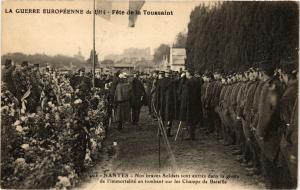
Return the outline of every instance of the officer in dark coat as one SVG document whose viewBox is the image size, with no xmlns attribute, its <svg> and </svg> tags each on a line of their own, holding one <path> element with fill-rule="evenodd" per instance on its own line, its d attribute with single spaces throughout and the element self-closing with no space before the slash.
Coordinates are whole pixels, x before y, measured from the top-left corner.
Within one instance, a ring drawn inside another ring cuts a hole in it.
<svg viewBox="0 0 300 190">
<path fill-rule="evenodd" d="M 159 94 L 158 97 L 159 102 L 157 103 L 159 104 L 158 108 L 158 112 L 162 118 L 162 119 L 164 123 L 167 127 L 167 136 L 171 137 L 171 133 L 172 121 L 174 120 L 175 114 L 174 106 L 175 102 L 175 92 L 174 83 L 172 79 L 171 80 L 169 71 L 166 71 L 165 73 L 165 77 L 159 81 L 157 88 Z"/>
<path fill-rule="evenodd" d="M 134 125 L 137 125 L 139 121 L 139 117 L 141 108 L 143 104 L 143 99 L 145 98 L 146 94 L 145 89 L 142 83 L 138 77 L 137 74 L 134 74 L 133 77 L 133 79 L 131 83 L 132 87 L 132 95 L 130 99 L 130 103 L 132 110 L 132 121 Z"/>
<path fill-rule="evenodd" d="M 180 101 L 181 99 L 180 114 L 180 121 L 182 121 L 186 122 L 186 123 L 189 128 L 189 136 L 188 140 L 195 140 L 195 135 L 196 125 L 202 120 L 201 93 L 201 83 L 199 83 L 199 80 L 194 77 L 193 73 L 189 72 L 186 72 L 186 81 L 183 85 L 182 87 L 182 91 Z"/>
<path fill-rule="evenodd" d="M 183 88 L 187 80 L 186 78 L 186 74 L 187 73 L 183 72 L 180 77 L 180 79 L 178 79 L 178 84 L 176 88 L 176 107 L 177 107 L 176 111 L 176 115 L 177 115 L 176 119 L 180 120 L 180 116 L 181 104 L 181 97 L 183 92 Z"/>
</svg>

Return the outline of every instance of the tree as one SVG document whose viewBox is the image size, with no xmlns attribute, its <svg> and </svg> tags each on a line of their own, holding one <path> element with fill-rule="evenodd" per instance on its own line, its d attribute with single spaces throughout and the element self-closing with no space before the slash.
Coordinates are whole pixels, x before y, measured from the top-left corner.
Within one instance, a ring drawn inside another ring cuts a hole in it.
<svg viewBox="0 0 300 190">
<path fill-rule="evenodd" d="M 163 60 L 167 58 L 169 60 L 170 53 L 170 49 L 169 45 L 163 44 L 161 44 L 155 51 L 154 56 L 154 60 L 152 60 L 156 63 L 161 63 Z"/>
<path fill-rule="evenodd" d="M 88 66 L 87 67 L 93 68 L 93 52 L 95 51 L 91 50 L 90 55 L 90 56 L 87 60 L 87 64 Z M 100 67 L 98 60 L 98 55 L 96 51 L 95 52 L 95 67 L 96 69 L 99 65 Z"/>
<path fill-rule="evenodd" d="M 298 34 L 299 28 L 299 5 L 295 2 L 228 2 L 218 3 L 210 7 L 203 5 L 197 6 L 191 13 L 186 42 L 187 62 L 187 67 L 201 72 L 210 71 L 221 69 L 227 72 L 238 71 L 242 71 L 250 67 L 256 67 L 261 61 L 267 61 L 276 66 L 283 60 L 298 60 L 298 54 L 299 38 Z"/>
<path fill-rule="evenodd" d="M 187 35 L 186 33 L 181 32 L 177 34 L 174 45 L 173 46 L 173 47 L 178 48 L 185 48 L 186 45 Z"/>
</svg>

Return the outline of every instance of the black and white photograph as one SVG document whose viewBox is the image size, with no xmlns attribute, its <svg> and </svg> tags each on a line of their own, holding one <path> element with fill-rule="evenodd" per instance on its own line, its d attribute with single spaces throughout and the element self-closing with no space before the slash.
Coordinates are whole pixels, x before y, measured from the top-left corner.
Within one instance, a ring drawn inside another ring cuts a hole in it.
<svg viewBox="0 0 300 190">
<path fill-rule="evenodd" d="M 1 0 L 1 7 L 1 184 L 0 189 L 29 189 L 148 190 L 179 189 L 183 190 L 206 189 L 298 189 L 298 79 L 299 57 L 299 1 L 239 1 L 159 0 Z"/>
</svg>

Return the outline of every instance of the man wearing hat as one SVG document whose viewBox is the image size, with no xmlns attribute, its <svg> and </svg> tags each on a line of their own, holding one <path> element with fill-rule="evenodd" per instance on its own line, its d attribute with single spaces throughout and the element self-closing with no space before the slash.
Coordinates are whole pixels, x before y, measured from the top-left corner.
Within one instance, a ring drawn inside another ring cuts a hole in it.
<svg viewBox="0 0 300 190">
<path fill-rule="evenodd" d="M 202 121 L 201 96 L 201 83 L 199 83 L 199 80 L 194 77 L 192 72 L 187 71 L 186 74 L 186 81 L 183 85 L 182 88 L 181 99 L 180 112 L 180 116 L 179 120 L 185 122 L 188 127 L 189 131 L 189 138 L 186 140 L 195 140 L 195 135 L 196 125 L 200 122 Z"/>
<path fill-rule="evenodd" d="M 180 119 L 180 113 L 181 101 L 181 97 L 183 92 L 183 88 L 187 80 L 186 75 L 186 71 L 183 71 L 180 76 L 180 79 L 179 77 L 177 84 L 178 82 L 176 89 L 176 116 L 177 116 L 176 119 Z"/>
<path fill-rule="evenodd" d="M 145 88 L 144 87 L 137 74 L 134 74 L 133 76 L 133 80 L 131 81 L 132 89 L 132 95 L 130 101 L 131 106 L 132 110 L 132 121 L 134 125 L 138 125 L 140 112 L 141 108 L 143 104 L 143 101 L 146 96 Z"/>
<path fill-rule="evenodd" d="M 284 168 L 278 167 L 276 162 L 279 154 L 280 148 L 280 122 L 279 101 L 282 94 L 282 89 L 280 89 L 279 80 L 273 78 L 274 70 L 274 65 L 270 61 L 266 61 L 261 63 L 260 67 L 262 71 L 262 79 L 264 82 L 259 100 L 258 109 L 258 120 L 256 128 L 255 136 L 259 145 L 261 152 L 260 158 L 261 156 L 262 171 L 266 181 L 267 188 L 283 188 L 284 180 L 282 176 L 279 176 Z"/>
<path fill-rule="evenodd" d="M 157 110 L 158 104 L 157 93 L 157 89 L 159 72 L 157 71 L 153 73 L 151 88 L 150 96 L 149 98 L 150 100 L 151 114 L 154 119 L 156 112 L 155 114 L 155 110 Z"/>
<path fill-rule="evenodd" d="M 116 88 L 114 96 L 114 121 L 119 123 L 118 128 L 120 131 L 123 127 L 125 122 L 130 122 L 131 120 L 131 111 L 130 100 L 132 97 L 132 86 L 128 81 L 127 79 L 128 77 L 127 73 L 123 72 L 124 73 L 119 74 L 119 80 L 117 85 Z"/>
<path fill-rule="evenodd" d="M 162 80 L 163 82 L 165 76 L 165 72 L 161 70 L 158 73 L 157 80 L 153 82 L 152 92 L 153 96 L 153 110 L 152 108 L 154 115 L 154 116 L 158 116 L 155 114 L 159 114 L 160 106 L 160 98 L 161 100 L 160 95 L 161 93 L 159 88 L 157 87 L 160 87 L 160 83 L 162 83 Z"/>
<path fill-rule="evenodd" d="M 174 109 L 175 99 L 175 95 L 174 90 L 175 90 L 173 81 L 170 77 L 170 73 L 168 69 L 165 73 L 165 77 L 159 82 L 157 87 L 158 91 L 158 101 L 159 99 L 158 106 L 158 110 L 157 110 L 161 117 L 163 122 L 167 129 L 167 136 L 171 137 L 171 132 L 172 122 L 174 119 L 175 113 Z"/>
<path fill-rule="evenodd" d="M 12 63 L 12 60 L 8 59 L 9 60 L 5 60 L 4 68 L 2 70 L 2 80 L 6 85 L 7 89 L 15 96 L 16 96 L 16 87 L 14 83 L 14 75 L 15 67 Z"/>
</svg>

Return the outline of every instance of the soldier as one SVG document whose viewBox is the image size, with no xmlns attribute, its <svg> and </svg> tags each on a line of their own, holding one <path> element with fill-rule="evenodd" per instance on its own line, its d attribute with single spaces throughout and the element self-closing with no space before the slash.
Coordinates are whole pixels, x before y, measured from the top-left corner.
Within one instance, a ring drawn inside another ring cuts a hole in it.
<svg viewBox="0 0 300 190">
<path fill-rule="evenodd" d="M 218 106 L 217 104 L 216 110 L 218 113 L 220 117 L 222 122 L 221 125 L 222 130 L 222 134 L 224 141 L 224 146 L 227 146 L 232 144 L 232 140 L 231 140 L 229 135 L 228 134 L 228 127 L 232 124 L 228 122 L 227 117 L 227 113 L 225 99 L 225 95 L 226 95 L 228 90 L 230 86 L 228 82 L 228 81 L 227 77 L 223 77 L 221 78 L 222 88 L 220 94 L 219 101 Z"/>
<path fill-rule="evenodd" d="M 153 78 L 151 86 L 150 98 L 151 100 L 151 107 L 152 117 L 155 118 L 158 106 L 157 90 L 157 86 L 159 78 L 158 72 L 154 72 L 153 74 Z"/>
<path fill-rule="evenodd" d="M 206 123 L 206 134 L 210 133 L 214 131 L 213 126 L 213 122 L 210 117 L 211 116 L 209 108 L 209 101 L 210 97 L 209 97 L 211 90 L 211 84 L 210 82 L 212 78 L 213 80 L 213 75 L 209 74 L 204 74 L 202 78 L 203 78 L 203 82 L 204 82 L 202 86 L 201 92 L 202 92 L 201 98 L 203 114 L 203 123 Z"/>
<path fill-rule="evenodd" d="M 116 87 L 114 98 L 114 107 L 115 113 L 114 111 L 115 117 L 114 115 L 114 120 L 119 123 L 118 128 L 120 130 L 123 128 L 124 122 L 130 122 L 130 101 L 132 94 L 132 85 L 128 82 L 127 77 L 127 73 L 122 73 L 118 76 L 119 80 L 118 83 Z"/>
<path fill-rule="evenodd" d="M 258 120 L 256 128 L 255 136 L 261 150 L 261 156 L 260 154 L 261 163 L 263 174 L 266 180 L 267 188 L 282 188 L 283 183 L 282 179 L 279 174 L 282 172 L 282 168 L 277 167 L 275 162 L 278 157 L 279 150 L 280 146 L 280 135 L 279 131 L 280 119 L 278 101 L 282 93 L 282 89 L 280 89 L 279 80 L 273 78 L 274 70 L 270 62 L 263 62 L 261 65 L 262 73 L 262 79 L 264 82 L 259 99 L 258 110 Z"/>
<path fill-rule="evenodd" d="M 186 82 L 183 84 L 182 89 L 181 98 L 180 115 L 179 120 L 185 122 L 186 122 L 187 125 L 189 130 L 189 138 L 186 140 L 195 140 L 195 134 L 196 126 L 201 120 L 202 122 L 201 95 L 201 83 L 199 83 L 199 80 L 194 77 L 192 73 L 187 71 L 186 74 Z"/>
<path fill-rule="evenodd" d="M 158 95 L 158 101 L 159 99 L 158 105 L 159 103 L 158 111 L 164 123 L 164 125 L 167 125 L 167 136 L 170 137 L 171 137 L 171 132 L 172 122 L 174 118 L 175 114 L 174 108 L 175 100 L 175 92 L 174 83 L 172 79 L 170 77 L 170 72 L 168 71 L 165 72 L 165 77 L 161 79 L 161 80 L 158 84 L 157 89 L 159 94 Z"/>
<path fill-rule="evenodd" d="M 212 113 L 213 121 L 214 128 L 216 129 L 216 135 L 218 140 L 222 138 L 221 121 L 221 120 L 216 110 L 217 105 L 218 105 L 221 89 L 222 88 L 220 71 L 216 71 L 214 74 L 213 89 L 212 96 L 210 104 Z"/>
<path fill-rule="evenodd" d="M 133 77 L 133 79 L 131 83 L 132 87 L 132 95 L 130 101 L 131 106 L 132 110 L 132 121 L 134 125 L 138 125 L 140 112 L 141 108 L 143 104 L 143 101 L 146 95 L 145 89 L 137 74 L 134 74 Z"/>
<path fill-rule="evenodd" d="M 283 65 L 282 72 L 281 77 L 282 75 L 282 80 L 287 87 L 286 88 L 280 101 L 280 108 L 281 112 L 280 112 L 282 123 L 282 127 L 283 133 L 280 145 L 282 160 L 281 160 L 283 167 L 288 167 L 288 172 L 283 174 L 288 175 L 292 178 L 288 179 L 290 183 L 288 188 L 297 188 L 297 144 L 298 146 L 297 134 L 296 136 L 298 130 L 297 125 L 291 125 L 293 111 L 296 112 L 297 107 L 296 102 L 297 104 L 298 90 L 298 81 L 296 77 L 296 72 L 292 72 L 296 70 L 296 65 L 293 63 L 287 63 Z"/>
<path fill-rule="evenodd" d="M 145 99 L 147 100 L 147 104 L 149 113 L 149 115 L 152 115 L 151 104 L 151 92 L 153 79 L 152 76 L 147 76 L 147 77 L 144 82 L 146 83 L 144 83 L 145 85 L 146 97 Z"/>
<path fill-rule="evenodd" d="M 180 119 L 181 101 L 181 97 L 183 92 L 183 88 L 187 80 L 186 75 L 186 74 L 184 71 L 181 75 L 179 81 L 178 79 L 178 84 L 176 88 L 176 104 L 178 109 L 176 111 L 179 117 L 177 118 Z M 201 104 L 200 106 L 202 106 Z"/>
</svg>

